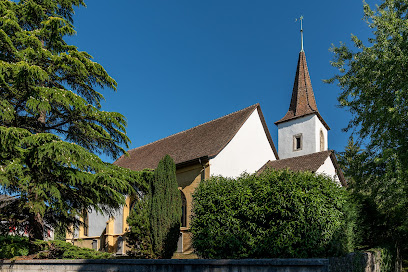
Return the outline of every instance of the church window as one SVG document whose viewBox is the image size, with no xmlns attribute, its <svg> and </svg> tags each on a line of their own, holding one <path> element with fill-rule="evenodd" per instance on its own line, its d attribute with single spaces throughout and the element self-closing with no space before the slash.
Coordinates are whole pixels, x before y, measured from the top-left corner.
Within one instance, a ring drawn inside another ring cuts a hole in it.
<svg viewBox="0 0 408 272">
<path fill-rule="evenodd" d="M 303 145 L 302 141 L 303 139 L 302 134 L 298 134 L 293 136 L 293 151 L 303 150 L 302 149 Z"/>
<path fill-rule="evenodd" d="M 186 198 L 183 192 L 181 191 L 180 190 L 182 202 L 182 212 L 181 223 L 181 227 L 187 227 L 187 205 Z"/>
<path fill-rule="evenodd" d="M 324 151 L 325 147 L 324 138 L 324 134 L 321 128 L 320 133 L 320 151 Z"/>
</svg>

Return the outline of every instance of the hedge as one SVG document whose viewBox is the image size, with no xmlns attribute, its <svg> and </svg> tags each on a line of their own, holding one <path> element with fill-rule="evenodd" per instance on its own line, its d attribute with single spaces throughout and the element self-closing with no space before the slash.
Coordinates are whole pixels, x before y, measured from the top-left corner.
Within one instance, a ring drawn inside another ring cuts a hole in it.
<svg viewBox="0 0 408 272">
<path fill-rule="evenodd" d="M 349 200 L 349 195 L 345 189 L 341 187 L 328 177 L 307 172 L 276 171 L 270 170 L 258 175 L 245 174 L 236 179 L 227 178 L 218 176 L 202 182 L 196 190 L 193 196 L 193 213 L 191 227 L 194 248 L 199 256 L 206 258 L 303 258 L 337 256 L 353 251 L 354 241 L 354 218 L 356 212 L 353 205 Z"/>
</svg>

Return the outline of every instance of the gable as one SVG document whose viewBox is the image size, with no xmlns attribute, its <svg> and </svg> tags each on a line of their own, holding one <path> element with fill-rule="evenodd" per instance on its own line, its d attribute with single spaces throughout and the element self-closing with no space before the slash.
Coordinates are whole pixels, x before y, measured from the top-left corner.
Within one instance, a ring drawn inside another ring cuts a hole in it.
<svg viewBox="0 0 408 272">
<path fill-rule="evenodd" d="M 340 186 L 341 183 L 339 177 L 338 177 L 336 169 L 334 164 L 330 156 L 324 161 L 324 163 L 317 169 L 316 173 L 319 174 L 323 174 L 328 176 L 335 180 Z"/>
<path fill-rule="evenodd" d="M 152 169 L 156 167 L 161 158 L 167 154 L 171 156 L 177 165 L 198 159 L 212 157 L 218 154 L 233 138 L 255 109 L 260 109 L 259 103 L 241 110 L 230 114 L 179 133 L 167 137 L 144 146 L 128 151 L 129 156 L 122 155 L 115 163 L 116 165 L 134 170 L 142 170 L 148 168 Z M 271 139 L 270 145 L 276 155 L 276 151 Z M 266 126 L 263 120 L 263 125 Z"/>
<path fill-rule="evenodd" d="M 211 175 L 220 175 L 228 177 L 234 177 L 238 176 L 244 172 L 251 173 L 255 172 L 268 160 L 277 160 L 268 138 L 269 133 L 266 129 L 262 122 L 262 116 L 259 109 L 255 109 L 233 138 L 218 155 L 213 158 L 210 158 L 210 169 Z"/>
</svg>

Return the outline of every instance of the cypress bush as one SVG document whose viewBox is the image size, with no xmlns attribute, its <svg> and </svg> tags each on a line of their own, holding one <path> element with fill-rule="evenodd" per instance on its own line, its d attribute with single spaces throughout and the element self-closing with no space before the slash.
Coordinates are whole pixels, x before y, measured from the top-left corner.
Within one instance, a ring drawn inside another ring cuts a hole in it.
<svg viewBox="0 0 408 272">
<path fill-rule="evenodd" d="M 176 167 L 172 158 L 167 154 L 159 163 L 157 168 L 154 173 L 154 181 L 151 185 L 151 215 L 150 220 L 153 246 L 153 250 L 157 258 L 171 258 L 177 247 L 177 243 L 180 233 L 180 226 L 182 211 L 181 212 L 182 206 L 180 194 L 176 177 Z"/>
<path fill-rule="evenodd" d="M 149 180 L 150 186 L 143 196 L 137 200 L 133 206 L 127 221 L 130 227 L 126 236 L 128 245 L 132 248 L 127 254 L 140 258 L 171 258 L 176 249 L 180 233 L 181 210 L 182 204 L 176 176 L 176 167 L 171 157 L 167 154 L 159 163 L 153 175 Z"/>
<path fill-rule="evenodd" d="M 235 180 L 218 176 L 201 183 L 193 195 L 193 214 L 191 224 L 191 230 L 193 237 L 193 246 L 199 256 L 206 258 L 303 258 L 337 256 L 353 250 L 354 219 L 356 212 L 347 192 L 328 177 L 307 172 L 292 172 L 287 170 L 281 171 L 270 170 L 258 175 L 245 174 Z"/>
</svg>

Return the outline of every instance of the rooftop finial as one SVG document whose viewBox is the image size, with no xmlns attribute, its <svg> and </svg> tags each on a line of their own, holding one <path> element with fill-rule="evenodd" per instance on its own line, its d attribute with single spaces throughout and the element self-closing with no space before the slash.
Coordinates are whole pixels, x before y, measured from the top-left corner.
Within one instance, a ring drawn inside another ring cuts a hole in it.
<svg viewBox="0 0 408 272">
<path fill-rule="evenodd" d="M 299 20 L 300 20 L 301 28 L 300 33 L 301 31 L 301 52 L 304 52 L 303 41 L 303 18 L 304 20 L 303 16 L 304 15 L 300 16 L 300 18 L 295 20 L 295 22 Z"/>
</svg>

